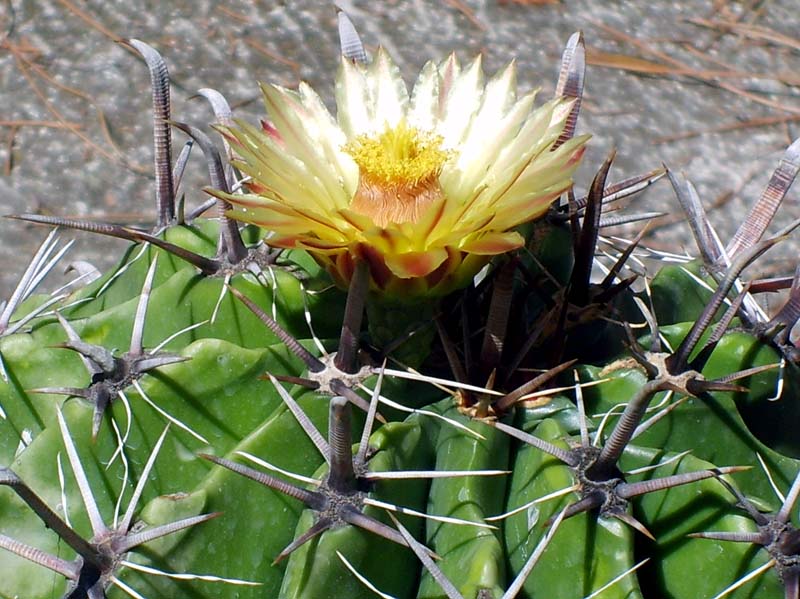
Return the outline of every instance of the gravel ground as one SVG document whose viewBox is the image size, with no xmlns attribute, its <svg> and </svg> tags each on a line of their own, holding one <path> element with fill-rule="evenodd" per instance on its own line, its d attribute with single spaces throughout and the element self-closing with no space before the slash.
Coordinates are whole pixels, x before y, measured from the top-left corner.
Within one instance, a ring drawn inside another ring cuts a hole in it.
<svg viewBox="0 0 800 599">
<path fill-rule="evenodd" d="M 728 240 L 763 187 L 785 148 L 800 132 L 800 44 L 796 0 L 731 3 L 567 0 L 556 5 L 493 0 L 422 1 L 341 0 L 338 4 L 350 14 L 370 51 L 383 44 L 396 59 L 410 82 L 427 59 L 440 59 L 452 51 L 466 59 L 481 52 L 489 74 L 514 58 L 518 63 L 520 88 L 542 87 L 542 98 L 552 95 L 562 46 L 573 31 L 584 30 L 589 54 L 586 94 L 579 129 L 594 135 L 576 184 L 583 190 L 611 147 L 618 149 L 612 180 L 643 172 L 663 163 L 688 175 L 699 191 L 723 240 Z M 173 74 L 173 118 L 203 126 L 213 119 L 207 104 L 192 97 L 198 88 L 211 87 L 224 93 L 240 118 L 256 120 L 261 112 L 256 81 L 270 81 L 292 86 L 304 79 L 330 100 L 338 50 L 335 10 L 323 1 L 244 1 L 176 0 L 164 2 L 86 0 L 5 0 L 0 7 L 0 211 L 83 216 L 129 223 L 152 222 L 153 190 L 148 80 L 145 64 L 112 40 L 138 37 L 163 53 Z M 4 219 L 0 224 L 0 297 L 5 297 L 46 230 Z M 86 259 L 103 268 L 111 264 L 123 243 L 80 234 L 71 259 Z M 652 246 L 694 250 L 685 224 L 658 226 L 650 238 Z M 637 207 L 676 214 L 680 210 L 669 185 L 661 182 L 648 191 Z M 203 202 L 204 167 L 198 152 L 189 169 L 187 203 Z M 768 264 L 771 270 L 791 274 L 798 244 L 784 244 Z M 800 216 L 797 186 L 779 215 L 781 224 Z M 771 123 L 732 129 L 755 119 L 766 119 Z M 715 27 L 701 26 L 690 19 L 709 19 Z M 737 25 L 733 30 L 717 25 L 723 21 Z M 176 134 L 176 149 L 184 141 Z"/>
</svg>

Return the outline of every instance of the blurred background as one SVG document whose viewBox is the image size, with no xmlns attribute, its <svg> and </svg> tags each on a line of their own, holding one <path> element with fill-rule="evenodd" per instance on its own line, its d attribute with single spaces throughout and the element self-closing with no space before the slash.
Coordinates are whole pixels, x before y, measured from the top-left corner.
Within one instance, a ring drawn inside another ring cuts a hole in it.
<svg viewBox="0 0 800 599">
<path fill-rule="evenodd" d="M 339 0 L 338 5 L 350 15 L 370 52 L 382 45 L 390 51 L 410 83 L 427 59 L 440 59 L 453 52 L 465 59 L 482 52 L 487 74 L 516 59 L 521 89 L 541 88 L 541 99 L 553 94 L 562 48 L 572 31 L 584 31 L 588 61 L 585 97 L 578 130 L 594 135 L 575 184 L 580 192 L 588 187 L 592 175 L 612 148 L 618 149 L 610 179 L 614 181 L 664 165 L 684 173 L 696 186 L 722 241 L 727 241 L 766 184 L 784 149 L 800 135 L 800 44 L 797 0 L 652 2 L 648 0 L 601 2 L 589 0 Z M 293 86 L 307 80 L 330 105 L 339 51 L 334 4 L 320 0 L 207 1 L 1 0 L 0 17 L 0 214 L 33 212 L 133 224 L 152 224 L 154 202 L 149 79 L 144 63 L 114 40 L 133 37 L 153 45 L 166 58 L 173 80 L 173 118 L 200 126 L 214 120 L 206 102 L 193 97 L 199 88 L 215 88 L 226 96 L 238 117 L 254 121 L 262 114 L 257 81 Z M 668 213 L 654 223 L 647 243 L 652 247 L 697 253 L 669 183 L 661 180 L 628 210 L 655 210 Z M 0 297 L 5 297 L 46 232 L 46 228 L 0 218 Z M 86 259 L 102 269 L 112 264 L 125 242 L 80 234 L 68 259 Z M 797 261 L 800 233 L 771 252 L 759 268 L 760 275 L 791 274 Z M 185 186 L 189 206 L 205 201 L 206 168 L 198 150 L 190 163 Z M 789 194 L 772 230 L 800 216 L 800 182 Z M 185 140 L 178 131 L 174 137 L 176 152 Z"/>
</svg>

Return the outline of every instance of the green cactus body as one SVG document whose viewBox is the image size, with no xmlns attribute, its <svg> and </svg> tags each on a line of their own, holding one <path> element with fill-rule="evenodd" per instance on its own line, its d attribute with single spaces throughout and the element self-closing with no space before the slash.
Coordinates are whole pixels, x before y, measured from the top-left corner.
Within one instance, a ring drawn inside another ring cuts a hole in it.
<svg viewBox="0 0 800 599">
<path fill-rule="evenodd" d="M 453 580 L 458 580 L 458 588 L 464 596 L 477 596 L 481 590 L 489 591 L 488 596 L 501 597 L 506 581 L 504 553 L 498 531 L 464 525 L 456 527 L 439 522 L 432 521 L 428 523 L 426 536 L 430 547 L 443 558 L 440 563 L 441 570 Z M 445 414 L 464 424 L 485 438 L 481 439 L 465 431 L 442 426 L 436 443 L 437 453 L 436 468 L 443 471 L 488 470 L 504 470 L 508 465 L 509 438 L 480 422 L 471 422 L 460 415 L 456 409 L 449 409 Z M 430 513 L 474 522 L 478 522 L 502 509 L 505 492 L 505 477 L 470 477 L 437 479 L 433 481 L 427 506 Z M 417 597 L 429 599 L 442 596 L 440 588 L 424 574 Z"/>
<path fill-rule="evenodd" d="M 661 268 L 651 283 L 654 311 L 661 326 L 692 321 L 697 318 L 707 303 L 712 293 L 710 289 L 702 286 L 698 281 L 704 281 L 701 265 L 695 262 L 684 265 L 668 265 Z"/>
<path fill-rule="evenodd" d="M 630 529 L 614 519 L 598 519 L 592 514 L 582 514 L 564 522 L 524 588 L 524 597 L 537 597 L 551 592 L 554 596 L 579 599 L 592 593 L 634 565 L 633 534 Z M 517 450 L 506 511 L 514 510 L 535 500 L 573 486 L 575 481 L 569 468 L 555 459 L 529 446 L 523 445 Z M 547 530 L 544 524 L 576 497 L 573 492 L 559 498 L 533 505 L 509 518 L 505 526 L 505 541 L 513 571 L 519 572 Z M 521 421 L 522 429 L 533 428 L 537 436 L 567 447 L 565 440 L 570 434 L 556 419 L 541 420 L 538 415 L 530 414 L 530 422 Z M 642 597 L 634 576 L 627 578 L 603 594 L 608 597 Z"/>
<path fill-rule="evenodd" d="M 657 587 L 673 597 L 714 596 L 733 583 L 745 573 L 761 565 L 767 560 L 764 552 L 755 553 L 752 547 L 741 543 L 716 544 L 708 540 L 689 538 L 689 534 L 699 529 L 731 532 L 753 530 L 753 523 L 746 518 L 729 510 L 729 498 L 720 484 L 713 480 L 699 481 L 693 488 L 674 489 L 644 497 L 636 506 L 636 513 L 657 538 L 657 542 L 648 552 L 652 557 L 642 578 L 651 596 Z M 784 591 L 776 577 L 765 576 L 731 595 L 735 597 L 783 597 Z M 656 476 L 713 467 L 710 463 L 689 455 L 648 472 L 645 476 Z M 660 451 L 633 447 L 626 453 L 624 464 L 629 468 L 636 468 L 662 461 L 666 456 Z M 698 559 L 704 564 L 704 576 L 688 577 L 678 575 Z"/>
<path fill-rule="evenodd" d="M 370 597 L 374 594 L 354 577 L 337 555 L 337 551 L 369 581 L 382 591 L 397 597 L 412 597 L 417 583 L 416 576 L 409 576 L 409 572 L 416 570 L 415 558 L 408 550 L 356 527 L 348 525 L 326 532 L 294 552 L 289 559 L 279 597 L 322 597 L 332 589 L 346 597 Z M 369 444 L 376 452 L 369 462 L 369 471 L 374 472 L 401 470 L 426 470 L 432 467 L 433 451 L 431 441 L 423 431 L 418 418 L 412 417 L 410 421 L 390 423 L 374 433 Z M 405 507 L 418 512 L 425 510 L 428 484 L 425 480 L 410 481 L 378 481 L 369 493 L 370 497 Z M 403 524 L 418 537 L 424 525 L 419 518 L 401 516 Z M 297 535 L 308 529 L 314 517 L 310 511 L 306 511 L 299 520 Z M 378 508 L 368 507 L 364 513 L 389 521 Z"/>
</svg>

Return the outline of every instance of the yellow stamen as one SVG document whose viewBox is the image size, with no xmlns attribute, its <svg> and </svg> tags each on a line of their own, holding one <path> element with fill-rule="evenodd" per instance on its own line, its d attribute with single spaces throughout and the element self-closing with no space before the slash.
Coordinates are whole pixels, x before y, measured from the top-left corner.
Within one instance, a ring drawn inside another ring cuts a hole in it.
<svg viewBox="0 0 800 599">
<path fill-rule="evenodd" d="M 353 209 L 372 218 L 380 226 L 385 226 L 390 222 L 416 222 L 430 205 L 442 195 L 437 179 L 443 165 L 450 155 L 448 151 L 441 149 L 442 140 L 440 136 L 422 132 L 401 121 L 395 128 L 388 128 L 376 137 L 360 136 L 346 145 L 343 149 L 350 154 L 360 169 L 359 187 L 351 203 Z"/>
<path fill-rule="evenodd" d="M 441 136 L 423 133 L 402 121 L 394 128 L 388 128 L 376 138 L 362 135 L 346 145 L 344 150 L 350 154 L 361 169 L 362 176 L 367 176 L 377 182 L 389 185 L 393 184 L 412 185 L 439 173 L 443 164 L 448 157 L 448 152 L 440 148 L 442 141 Z"/>
</svg>

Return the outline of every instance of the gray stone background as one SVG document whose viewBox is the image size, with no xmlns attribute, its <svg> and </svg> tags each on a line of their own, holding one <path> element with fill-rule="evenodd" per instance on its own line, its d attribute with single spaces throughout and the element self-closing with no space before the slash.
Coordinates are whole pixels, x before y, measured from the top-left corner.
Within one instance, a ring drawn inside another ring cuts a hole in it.
<svg viewBox="0 0 800 599">
<path fill-rule="evenodd" d="M 723 240 L 729 239 L 750 205 L 764 187 L 784 148 L 800 134 L 800 11 L 798 0 L 723 2 L 679 2 L 572 0 L 554 3 L 490 0 L 340 0 L 339 5 L 350 14 L 370 51 L 382 44 L 392 53 L 410 82 L 427 59 L 438 59 L 453 51 L 465 59 L 481 52 L 488 73 L 516 58 L 521 88 L 542 87 L 542 98 L 552 94 L 563 44 L 574 30 L 584 30 L 589 58 L 585 102 L 578 129 L 594 134 L 576 185 L 582 191 L 611 147 L 619 150 L 611 178 L 615 180 L 666 164 L 694 181 Z M 144 63 L 112 40 L 135 37 L 155 46 L 166 58 L 173 77 L 173 118 L 201 125 L 213 120 L 207 104 L 191 97 L 201 87 L 214 87 L 227 97 L 239 117 L 255 120 L 261 113 L 257 80 L 292 86 L 304 79 L 330 100 L 338 53 L 336 15 L 331 2 L 305 0 L 215 1 L 2 0 L 0 12 L 0 213 L 33 212 L 134 223 L 152 222 L 153 189 L 149 81 Z M 4 297 L 47 230 L 0 218 L 0 297 Z M 649 244 L 662 249 L 695 251 L 685 225 L 672 223 L 680 210 L 669 185 L 662 181 L 647 192 L 636 208 L 669 212 L 650 235 Z M 77 234 L 78 243 L 69 256 L 107 267 L 124 243 Z M 785 244 L 760 267 L 763 273 L 792 273 L 798 243 Z M 189 205 L 202 202 L 205 166 L 196 151 L 185 188 Z M 800 183 L 780 211 L 781 224 L 799 216 Z M 184 140 L 175 135 L 176 150 Z"/>
</svg>

